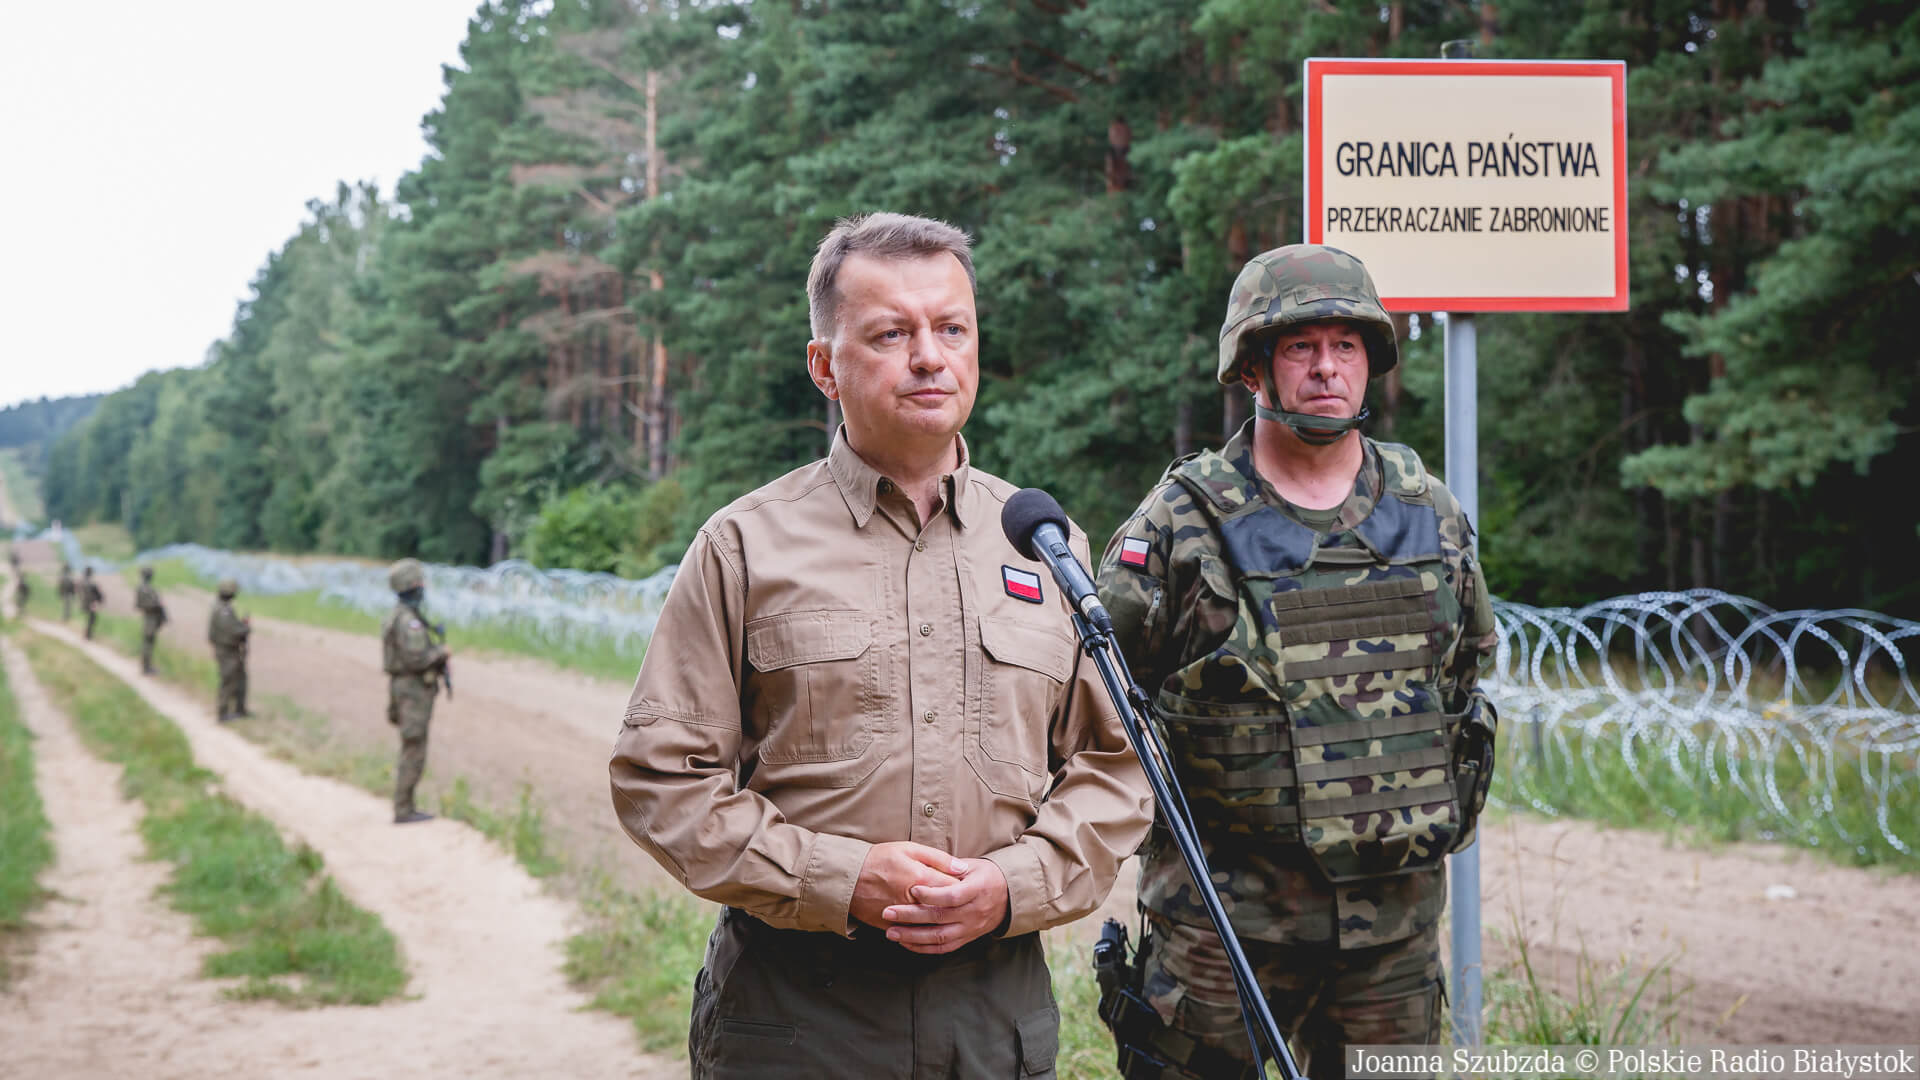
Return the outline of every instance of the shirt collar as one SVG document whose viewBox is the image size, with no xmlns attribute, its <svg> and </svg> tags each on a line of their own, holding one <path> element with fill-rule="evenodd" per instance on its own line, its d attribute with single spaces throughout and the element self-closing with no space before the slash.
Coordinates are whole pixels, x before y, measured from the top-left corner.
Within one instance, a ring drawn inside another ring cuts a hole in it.
<svg viewBox="0 0 1920 1080">
<path fill-rule="evenodd" d="M 1334 531 L 1349 529 L 1370 515 L 1379 500 L 1379 493 L 1384 487 L 1382 462 L 1373 440 L 1362 436 L 1363 462 L 1356 478 L 1353 490 L 1338 508 L 1340 512 Z M 1254 479 L 1263 498 L 1272 505 L 1284 511 L 1291 506 L 1256 468 L 1253 453 L 1253 433 L 1255 420 L 1250 418 L 1219 453 L 1245 476 Z"/>
<path fill-rule="evenodd" d="M 857 528 L 864 528 L 875 510 L 881 481 L 892 482 L 861 457 L 851 446 L 843 423 L 836 433 L 827 461 L 828 470 L 844 498 Z M 959 463 L 949 475 L 948 502 L 956 522 L 964 529 L 972 523 L 977 502 L 970 481 L 970 454 L 963 435 L 956 435 Z"/>
</svg>

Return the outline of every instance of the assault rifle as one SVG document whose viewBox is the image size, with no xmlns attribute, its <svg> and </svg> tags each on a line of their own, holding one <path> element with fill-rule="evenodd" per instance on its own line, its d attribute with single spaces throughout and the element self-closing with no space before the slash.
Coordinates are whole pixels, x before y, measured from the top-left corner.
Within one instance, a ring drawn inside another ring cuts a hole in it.
<svg viewBox="0 0 1920 1080">
<path fill-rule="evenodd" d="M 437 623 L 429 622 L 417 605 L 408 604 L 409 609 L 429 631 L 430 640 L 435 644 L 444 646 L 448 640 L 445 621 Z M 443 660 L 440 666 L 441 682 L 450 701 L 454 698 L 454 687 L 449 662 Z"/>
</svg>

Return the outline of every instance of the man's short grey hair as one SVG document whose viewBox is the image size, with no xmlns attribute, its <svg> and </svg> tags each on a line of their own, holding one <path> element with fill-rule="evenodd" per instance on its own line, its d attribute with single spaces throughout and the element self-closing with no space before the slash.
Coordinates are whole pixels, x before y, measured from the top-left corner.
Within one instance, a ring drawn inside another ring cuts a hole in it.
<svg viewBox="0 0 1920 1080">
<path fill-rule="evenodd" d="M 888 212 L 878 212 L 841 219 L 819 244 L 809 273 L 807 287 L 811 331 L 815 340 L 826 340 L 832 336 L 839 299 L 835 278 L 848 255 L 861 254 L 884 259 L 924 258 L 945 253 L 955 256 L 967 273 L 970 289 L 978 287 L 970 252 L 971 238 L 962 230 L 939 220 Z"/>
</svg>

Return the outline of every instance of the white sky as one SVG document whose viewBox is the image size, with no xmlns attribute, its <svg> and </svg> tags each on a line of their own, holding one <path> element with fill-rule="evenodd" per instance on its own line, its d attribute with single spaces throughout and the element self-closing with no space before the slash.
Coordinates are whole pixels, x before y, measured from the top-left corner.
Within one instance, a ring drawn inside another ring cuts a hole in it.
<svg viewBox="0 0 1920 1080">
<path fill-rule="evenodd" d="M 442 64 L 459 65 L 459 47 L 477 0 L 107 0 L 90 4 L 30 3 L 10 5 L 0 44 L 0 407 L 26 399 L 118 389 L 148 370 L 200 364 L 210 343 L 224 336 L 256 270 L 296 231 L 310 198 L 331 199 L 337 181 L 375 180 L 384 194 L 427 153 L 419 121 L 440 102 Z"/>
</svg>

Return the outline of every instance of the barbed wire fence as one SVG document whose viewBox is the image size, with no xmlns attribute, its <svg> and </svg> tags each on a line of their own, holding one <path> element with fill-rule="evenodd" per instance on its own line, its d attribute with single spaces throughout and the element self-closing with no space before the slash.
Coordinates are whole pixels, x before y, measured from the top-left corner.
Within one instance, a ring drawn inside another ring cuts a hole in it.
<svg viewBox="0 0 1920 1080">
<path fill-rule="evenodd" d="M 1572 609 L 1495 602 L 1501 641 L 1484 685 L 1498 707 L 1508 736 L 1500 769 L 1511 801 L 1550 815 L 1589 806 L 1596 799 L 1627 817 L 1650 805 L 1674 821 L 1698 821 L 1711 813 L 1750 825 L 1757 839 L 1790 839 L 1815 847 L 1840 845 L 1868 857 L 1880 843 L 1908 858 L 1920 847 L 1920 707 L 1911 660 L 1920 646 L 1920 623 L 1862 610 L 1777 611 L 1749 598 L 1705 589 L 1619 597 Z"/>
<path fill-rule="evenodd" d="M 1631 821 L 1656 813 L 1676 822 L 1721 821 L 1753 836 L 1904 858 L 1920 853 L 1920 701 L 1910 660 L 1920 647 L 1920 623 L 1859 609 L 1778 611 L 1756 601 L 1712 589 L 1627 595 L 1576 608 L 1544 608 L 1496 600 L 1500 644 L 1483 684 L 1500 711 L 1504 738 L 1494 802 L 1550 815 L 1606 813 Z M 650 636 L 676 567 L 637 580 L 510 561 L 486 568 L 428 565 L 429 608 L 452 624 L 496 623 L 558 646 L 602 641 L 638 655 Z M 176 544 L 140 554 L 141 563 L 179 559 L 204 582 L 233 577 L 245 591 L 269 595 L 314 592 L 323 600 L 376 616 L 393 604 L 384 567 L 355 562 L 242 554 Z M 70 562 L 111 573 L 112 563 L 82 554 L 70 533 L 62 537 Z"/>
<path fill-rule="evenodd" d="M 638 581 L 604 573 L 540 568 L 516 559 L 484 568 L 426 563 L 427 607 L 434 617 L 456 626 L 491 625 L 513 630 L 538 641 L 561 647 L 603 641 L 638 655 L 652 632 L 675 566 Z M 260 595 L 317 594 L 320 600 L 378 617 L 395 604 L 385 566 L 343 560 L 305 559 L 230 552 L 182 543 L 142 552 L 134 561 L 145 564 L 177 560 L 205 583 L 231 577 L 244 592 Z M 82 555 L 69 532 L 63 543 L 70 564 L 94 566 L 96 574 L 114 571 L 112 562 Z"/>
</svg>

